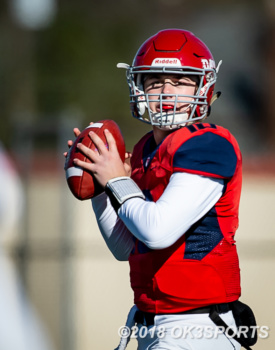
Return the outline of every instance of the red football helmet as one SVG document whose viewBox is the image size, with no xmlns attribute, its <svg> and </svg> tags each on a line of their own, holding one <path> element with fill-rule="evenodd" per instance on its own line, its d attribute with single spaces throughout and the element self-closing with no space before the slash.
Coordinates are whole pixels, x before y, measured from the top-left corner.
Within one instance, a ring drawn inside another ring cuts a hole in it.
<svg viewBox="0 0 275 350">
<path fill-rule="evenodd" d="M 130 102 L 132 115 L 142 121 L 164 128 L 175 128 L 180 127 L 195 121 L 203 120 L 209 115 L 210 111 L 211 100 L 213 101 L 213 96 L 214 86 L 216 82 L 218 69 L 220 64 L 216 67 L 213 57 L 206 45 L 192 33 L 186 30 L 174 29 L 167 29 L 159 32 L 144 42 L 139 49 L 133 61 L 132 66 L 122 63 L 118 64 L 118 68 L 127 68 L 127 80 L 130 90 Z M 145 75 L 152 74 L 179 74 L 196 77 L 197 85 L 195 95 L 182 95 L 178 94 L 168 95 L 161 93 L 157 95 L 155 94 L 144 93 L 143 83 Z M 161 106 L 164 96 L 173 97 L 174 109 L 169 111 L 162 110 L 158 113 L 154 113 L 149 107 L 149 96 L 151 101 L 159 101 Z M 176 103 L 189 103 L 189 113 L 176 112 Z M 148 118 L 145 113 L 147 109 Z"/>
</svg>

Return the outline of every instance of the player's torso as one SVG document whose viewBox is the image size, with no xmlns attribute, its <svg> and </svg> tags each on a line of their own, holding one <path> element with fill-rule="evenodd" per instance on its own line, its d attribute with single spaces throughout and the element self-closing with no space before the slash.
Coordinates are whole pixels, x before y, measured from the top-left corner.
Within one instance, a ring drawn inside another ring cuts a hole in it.
<svg viewBox="0 0 275 350">
<path fill-rule="evenodd" d="M 231 298 L 236 299 L 239 292 L 239 271 L 236 251 L 234 245 L 234 235 L 238 225 L 238 209 L 241 186 L 241 156 L 237 143 L 233 137 L 226 129 L 210 124 L 195 124 L 176 131 L 167 136 L 160 145 L 156 146 L 154 142 L 152 133 L 147 134 L 137 145 L 134 150 L 132 160 L 133 173 L 132 177 L 143 191 L 147 199 L 151 201 L 157 201 L 165 189 L 173 172 L 185 172 L 224 179 L 226 183 L 224 194 L 215 206 L 173 246 L 160 251 L 151 251 L 140 242 L 136 241 L 136 246 L 130 258 L 131 272 L 131 281 L 137 304 L 146 311 L 164 311 L 168 308 L 176 312 L 205 304 L 202 298 L 206 297 L 208 301 L 223 302 Z M 205 293 L 197 292 L 197 284 L 204 284 Z M 177 278 L 183 278 L 183 286 L 179 286 Z M 226 272 L 229 262 L 233 265 L 231 271 Z M 213 266 L 219 264 L 218 271 L 213 272 Z M 184 281 L 189 281 L 188 293 Z M 223 259 L 217 260 L 217 255 L 224 255 Z M 226 289 L 222 286 L 227 283 Z M 146 292 L 140 292 L 146 288 Z M 193 295 L 194 300 L 190 301 Z M 153 291 L 157 291 L 156 296 Z"/>
</svg>

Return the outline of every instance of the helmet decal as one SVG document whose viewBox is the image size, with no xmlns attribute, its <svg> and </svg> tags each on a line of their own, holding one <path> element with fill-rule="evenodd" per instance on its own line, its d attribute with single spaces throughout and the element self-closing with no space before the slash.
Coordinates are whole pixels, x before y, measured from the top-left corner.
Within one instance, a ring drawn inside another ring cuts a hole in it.
<svg viewBox="0 0 275 350">
<path fill-rule="evenodd" d="M 177 58 L 155 58 L 152 63 L 152 66 L 177 66 L 181 67 L 181 63 L 179 59 Z"/>
</svg>

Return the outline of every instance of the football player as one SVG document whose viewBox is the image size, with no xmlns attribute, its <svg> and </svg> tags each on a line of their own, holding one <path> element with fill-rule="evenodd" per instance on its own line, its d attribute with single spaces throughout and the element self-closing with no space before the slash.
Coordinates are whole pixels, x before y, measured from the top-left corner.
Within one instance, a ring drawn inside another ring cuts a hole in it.
<svg viewBox="0 0 275 350">
<path fill-rule="evenodd" d="M 106 138 L 109 145 L 108 149 L 97 135 L 91 133 L 90 137 L 97 146 L 97 151 L 92 151 L 79 143 L 78 148 L 93 162 L 88 164 L 75 159 L 75 164 L 93 173 L 98 182 L 106 189 L 103 193 L 92 199 L 92 204 L 102 236 L 117 260 L 129 260 L 131 286 L 134 292 L 135 305 L 128 318 L 128 325 L 136 324 L 139 331 L 144 326 L 147 331 L 146 335 L 137 333 L 139 350 L 152 349 L 240 349 L 240 344 L 225 332 L 220 331 L 209 316 L 213 311 L 233 330 L 237 327 L 229 305 L 240 298 L 240 271 L 234 236 L 238 225 L 238 214 L 242 177 L 242 161 L 238 143 L 229 131 L 220 126 L 205 121 L 211 110 L 211 104 L 220 95 L 214 93 L 218 70 L 211 52 L 203 42 L 189 31 L 177 29 L 166 29 L 152 36 L 141 45 L 131 65 L 119 64 L 118 68 L 125 68 L 130 94 L 130 103 L 132 115 L 141 121 L 152 125 L 152 131 L 143 136 L 134 148 L 133 153 L 127 155 L 132 165 L 123 164 L 118 154 L 115 142 L 110 132 L 106 131 Z M 122 339 L 119 349 L 125 347 L 128 340 Z M 79 135 L 79 130 L 75 128 L 75 135 Z"/>
</svg>

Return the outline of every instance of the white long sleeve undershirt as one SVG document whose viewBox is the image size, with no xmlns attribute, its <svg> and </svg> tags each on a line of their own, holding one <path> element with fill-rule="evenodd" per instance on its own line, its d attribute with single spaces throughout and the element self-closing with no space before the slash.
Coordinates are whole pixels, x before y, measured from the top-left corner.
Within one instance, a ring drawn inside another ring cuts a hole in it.
<svg viewBox="0 0 275 350">
<path fill-rule="evenodd" d="M 120 208 L 118 212 L 118 216 L 111 205 L 107 195 L 103 194 L 92 199 L 93 207 L 101 233 L 113 255 L 119 260 L 127 260 L 134 244 L 132 238 L 132 234 L 151 249 L 160 249 L 168 247 L 174 243 L 196 222 L 202 217 L 212 208 L 222 195 L 224 183 L 222 179 L 215 179 L 187 173 L 174 173 L 171 177 L 168 185 L 161 197 L 156 202 L 146 201 L 140 198 L 133 198 L 126 201 Z"/>
</svg>

